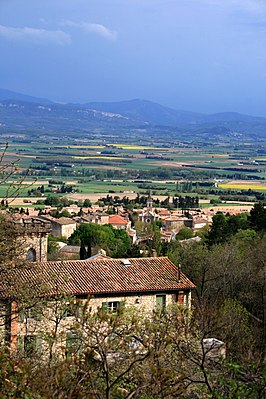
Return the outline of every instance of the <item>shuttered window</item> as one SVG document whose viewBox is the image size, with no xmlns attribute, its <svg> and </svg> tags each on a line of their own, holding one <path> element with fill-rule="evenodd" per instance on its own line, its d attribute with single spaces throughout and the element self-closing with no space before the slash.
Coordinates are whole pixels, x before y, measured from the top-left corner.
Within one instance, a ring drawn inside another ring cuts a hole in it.
<svg viewBox="0 0 266 399">
<path fill-rule="evenodd" d="M 163 310 L 165 308 L 166 304 L 166 295 L 162 294 L 163 295 L 156 295 L 156 308 L 159 310 Z"/>
<path fill-rule="evenodd" d="M 82 349 L 82 337 L 80 332 L 78 332 L 68 331 L 66 335 L 66 356 L 75 356 L 79 355 Z"/>
</svg>

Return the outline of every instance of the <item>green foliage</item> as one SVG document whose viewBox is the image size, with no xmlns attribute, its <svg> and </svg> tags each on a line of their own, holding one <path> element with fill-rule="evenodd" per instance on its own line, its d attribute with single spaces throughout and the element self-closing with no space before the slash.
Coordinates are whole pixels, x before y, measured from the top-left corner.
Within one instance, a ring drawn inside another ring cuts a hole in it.
<svg viewBox="0 0 266 399">
<path fill-rule="evenodd" d="M 176 236 L 176 240 L 185 240 L 193 237 L 193 233 L 192 229 L 191 229 L 187 227 L 182 227 L 184 228 L 181 228 Z"/>
<path fill-rule="evenodd" d="M 203 243 L 194 243 L 185 247 L 178 246 L 178 243 L 170 243 L 168 250 L 168 255 L 176 264 L 181 263 L 183 272 L 197 285 L 194 293 L 194 305 L 196 309 L 195 316 L 208 336 L 214 336 L 226 342 L 228 350 L 227 356 L 239 362 L 249 362 L 251 358 L 260 358 L 264 356 L 266 338 L 265 305 L 265 291 L 266 237 L 259 238 L 253 230 L 241 230 L 233 236 L 231 240 L 224 243 L 208 246 Z"/>
<path fill-rule="evenodd" d="M 85 199 L 82 205 L 84 207 L 90 207 L 91 205 L 91 201 L 89 199 Z"/>
<path fill-rule="evenodd" d="M 263 205 L 262 203 L 256 203 L 253 208 L 250 212 L 249 223 L 251 227 L 257 231 L 261 232 L 265 232 L 266 230 L 266 210 Z"/>
<path fill-rule="evenodd" d="M 108 254 L 113 257 L 125 257 L 126 254 L 131 244 L 130 238 L 126 231 L 121 229 L 115 229 L 110 225 L 101 225 L 90 223 L 82 223 L 71 236 L 69 239 L 69 243 L 73 245 L 81 245 L 82 242 L 85 245 L 89 245 L 92 247 L 101 248 L 107 251 Z"/>
<path fill-rule="evenodd" d="M 219 212 L 213 216 L 213 222 L 210 230 L 206 237 L 206 239 L 209 245 L 223 243 L 229 240 L 239 232 L 247 230 L 247 233 L 239 233 L 238 237 L 255 238 L 256 232 L 261 234 L 266 231 L 266 211 L 262 203 L 256 203 L 250 212 L 250 215 L 243 213 L 236 215 L 225 215 Z"/>
<path fill-rule="evenodd" d="M 62 305 L 66 299 L 62 297 L 54 310 L 59 316 L 59 322 L 66 323 L 61 313 L 67 310 L 75 320 L 73 328 L 65 333 L 67 356 L 58 358 L 52 350 L 49 362 L 36 353 L 20 355 L 0 348 L 0 380 L 1 398 L 6 399 L 16 398 L 41 399 L 73 398 L 86 399 L 93 399 L 96 391 L 98 399 L 124 399 L 134 397 L 141 399 L 173 398 L 188 399 L 194 397 L 198 399 L 247 399 L 263 399 L 265 392 L 265 364 L 256 365 L 255 363 L 245 364 L 224 360 L 217 356 L 214 361 L 208 358 L 208 353 L 202 344 L 204 336 L 188 309 L 174 305 L 166 307 L 163 312 L 155 311 L 148 315 L 140 308 L 122 307 L 115 313 L 104 312 L 100 307 L 97 312 L 91 312 L 89 301 L 83 304 L 77 303 L 69 298 L 68 306 L 64 308 Z M 62 346 L 62 336 L 55 331 L 52 335 L 45 333 L 43 337 L 48 346 L 59 342 Z M 54 313 L 53 324 L 56 319 Z"/>
<path fill-rule="evenodd" d="M 61 208 L 65 206 L 69 206 L 75 202 L 64 197 L 57 196 L 55 195 L 50 195 L 43 201 L 40 202 L 50 206 Z M 40 203 L 38 200 L 37 203 Z"/>
<path fill-rule="evenodd" d="M 228 240 L 240 230 L 245 230 L 249 228 L 249 225 L 247 215 L 243 213 L 236 215 L 228 215 L 230 214 L 225 215 L 219 212 L 213 216 L 213 220 L 211 228 L 207 236 L 207 240 L 210 245 L 216 244 L 223 243 Z"/>
</svg>

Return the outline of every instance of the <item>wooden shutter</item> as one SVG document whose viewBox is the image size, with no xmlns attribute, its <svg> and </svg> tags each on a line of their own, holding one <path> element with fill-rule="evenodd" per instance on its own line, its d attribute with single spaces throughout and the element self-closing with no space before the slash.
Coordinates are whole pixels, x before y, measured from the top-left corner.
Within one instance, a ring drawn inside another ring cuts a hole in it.
<svg viewBox="0 0 266 399">
<path fill-rule="evenodd" d="M 108 311 L 108 303 L 107 302 L 103 302 L 102 305 L 102 312 L 107 313 Z"/>
<path fill-rule="evenodd" d="M 166 305 L 166 295 L 156 295 L 156 307 L 160 310 L 162 310 Z"/>
</svg>

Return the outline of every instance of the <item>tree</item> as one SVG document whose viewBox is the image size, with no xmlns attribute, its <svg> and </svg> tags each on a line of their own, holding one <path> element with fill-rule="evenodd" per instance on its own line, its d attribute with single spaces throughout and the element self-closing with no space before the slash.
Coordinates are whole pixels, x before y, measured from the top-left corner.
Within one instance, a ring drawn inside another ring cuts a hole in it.
<svg viewBox="0 0 266 399">
<path fill-rule="evenodd" d="M 187 227 L 182 227 L 179 231 L 177 235 L 176 236 L 176 240 L 185 240 L 193 237 L 193 233 L 192 229 L 191 229 Z"/>
<path fill-rule="evenodd" d="M 81 245 L 82 241 L 86 248 L 87 246 L 90 253 L 89 248 L 101 248 L 107 251 L 108 254 L 114 257 L 124 257 L 131 244 L 130 238 L 128 234 L 125 230 L 114 229 L 111 225 L 101 225 L 90 223 L 82 223 L 74 232 L 69 239 L 69 243 L 73 245 Z"/>
<path fill-rule="evenodd" d="M 80 250 L 80 259 L 83 260 L 87 258 L 88 256 L 87 251 L 85 246 L 84 241 L 81 241 Z"/>
<path fill-rule="evenodd" d="M 89 199 L 85 199 L 82 205 L 82 206 L 86 208 L 87 207 L 91 207 L 91 201 Z"/>
<path fill-rule="evenodd" d="M 205 333 L 201 329 L 195 317 L 186 308 L 176 305 L 156 310 L 148 315 L 143 309 L 121 306 L 115 313 L 107 311 L 104 306 L 95 313 L 90 310 L 90 300 L 79 302 L 61 295 L 50 301 L 49 312 L 43 312 L 43 316 L 48 318 L 52 326 L 52 332 L 44 331 L 43 338 L 48 345 L 49 359 L 43 357 L 43 352 L 21 353 L 15 355 L 0 348 L 1 367 L 0 372 L 1 396 L 5 399 L 14 398 L 55 399 L 61 397 L 110 399 L 149 398 L 211 399 L 224 398 L 243 398 L 262 399 L 265 395 L 265 363 L 258 366 L 254 364 L 240 364 L 236 361 L 229 360 L 223 361 L 218 353 L 212 358 L 212 348 L 204 345 Z M 64 357 L 58 358 L 52 348 L 62 345 L 60 326 L 66 326 L 65 313 L 71 314 L 75 321 L 67 336 L 68 345 Z M 236 316 L 242 312 L 236 304 Z"/>
<path fill-rule="evenodd" d="M 257 231 L 265 231 L 266 229 L 266 210 L 261 202 L 260 203 L 256 203 L 250 212 L 249 221 L 250 226 Z"/>
</svg>

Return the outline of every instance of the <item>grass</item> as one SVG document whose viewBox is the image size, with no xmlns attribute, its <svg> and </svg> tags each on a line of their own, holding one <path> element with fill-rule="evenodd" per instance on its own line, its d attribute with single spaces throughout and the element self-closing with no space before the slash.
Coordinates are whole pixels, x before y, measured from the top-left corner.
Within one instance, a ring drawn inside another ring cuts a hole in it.
<svg viewBox="0 0 266 399">
<path fill-rule="evenodd" d="M 71 158 L 78 159 L 101 159 L 110 161 L 115 160 L 131 160 L 132 158 L 121 157 L 111 156 L 100 156 L 102 155 L 94 156 L 89 156 L 85 155 L 83 156 L 74 156 Z"/>
<path fill-rule="evenodd" d="M 57 148 L 70 149 L 102 149 L 107 148 L 103 145 L 70 145 L 68 146 L 57 146 Z"/>
</svg>

